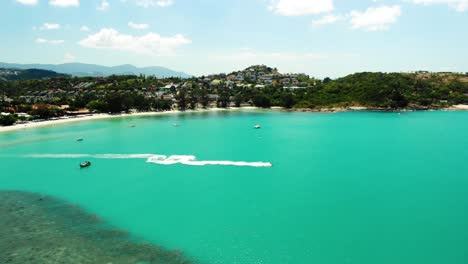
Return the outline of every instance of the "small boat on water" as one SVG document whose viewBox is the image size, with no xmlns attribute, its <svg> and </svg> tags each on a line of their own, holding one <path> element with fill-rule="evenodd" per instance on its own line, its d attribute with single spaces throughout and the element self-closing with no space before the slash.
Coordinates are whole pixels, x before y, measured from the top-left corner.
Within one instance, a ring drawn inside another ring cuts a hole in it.
<svg viewBox="0 0 468 264">
<path fill-rule="evenodd" d="M 91 162 L 89 161 L 84 161 L 86 162 L 80 163 L 80 168 L 85 168 L 91 166 Z"/>
<path fill-rule="evenodd" d="M 133 128 L 137 126 L 135 125 L 130 125 L 129 127 Z"/>
<path fill-rule="evenodd" d="M 84 140 L 83 138 L 78 138 L 76 141 L 80 142 Z"/>
<path fill-rule="evenodd" d="M 173 126 L 175 127 L 179 127 L 181 125 L 177 123 L 174 123 Z"/>
<path fill-rule="evenodd" d="M 260 129 L 262 127 L 258 124 L 254 126 L 254 129 Z"/>
</svg>

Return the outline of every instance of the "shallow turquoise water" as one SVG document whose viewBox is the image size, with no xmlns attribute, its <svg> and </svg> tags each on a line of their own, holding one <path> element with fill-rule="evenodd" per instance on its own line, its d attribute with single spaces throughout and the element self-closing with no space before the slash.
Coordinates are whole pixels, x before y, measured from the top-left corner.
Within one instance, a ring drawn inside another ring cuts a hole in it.
<svg viewBox="0 0 468 264">
<path fill-rule="evenodd" d="M 97 121 L 0 134 L 0 189 L 32 191 L 53 195 L 77 204 L 141 238 L 172 249 L 179 249 L 201 263 L 260 263 L 283 264 L 287 263 L 354 264 L 415 264 L 468 264 L 468 112 L 355 113 L 328 114 L 264 112 L 220 112 L 153 117 L 131 118 Z M 164 165 L 149 163 L 144 159 L 46 158 L 25 157 L 32 154 L 140 154 L 195 155 L 198 160 L 262 162 L 272 162 L 272 168 L 259 167 Z M 81 171 L 77 165 L 84 159 L 90 159 L 94 165 Z M 257 122 L 263 126 L 261 130 L 251 129 Z M 84 142 L 75 142 L 79 137 L 85 138 Z M 172 123 L 180 123 L 181 127 L 173 127 Z"/>
</svg>

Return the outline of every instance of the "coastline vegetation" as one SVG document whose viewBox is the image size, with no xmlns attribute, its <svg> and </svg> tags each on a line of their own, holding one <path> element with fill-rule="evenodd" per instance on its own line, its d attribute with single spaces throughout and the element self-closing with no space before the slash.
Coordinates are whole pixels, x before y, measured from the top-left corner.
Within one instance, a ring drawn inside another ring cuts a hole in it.
<svg viewBox="0 0 468 264">
<path fill-rule="evenodd" d="M 316 79 L 304 74 L 280 74 L 276 68 L 258 65 L 237 72 L 189 78 L 190 79 L 172 78 L 159 79 L 152 76 L 125 75 L 105 77 L 73 77 L 60 74 L 52 78 L 36 78 L 21 80 L 0 80 L 0 110 L 4 113 L 0 120 L 0 125 L 11 125 L 19 119 L 17 113 L 21 113 L 29 119 L 48 119 L 68 114 L 85 113 L 117 113 L 135 111 L 164 111 L 176 109 L 183 110 L 215 106 L 223 108 L 234 106 L 255 106 L 265 108 L 276 106 L 288 109 L 300 109 L 317 110 L 331 108 L 364 107 L 371 109 L 386 110 L 410 109 L 415 110 L 439 109 L 458 104 L 468 104 L 468 73 L 435 73 L 425 72 L 401 73 L 362 72 L 335 79 Z"/>
</svg>

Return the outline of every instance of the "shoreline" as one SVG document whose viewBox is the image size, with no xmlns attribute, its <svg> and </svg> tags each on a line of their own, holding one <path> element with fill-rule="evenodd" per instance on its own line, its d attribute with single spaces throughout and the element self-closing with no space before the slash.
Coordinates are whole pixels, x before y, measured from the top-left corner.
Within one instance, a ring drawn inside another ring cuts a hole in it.
<svg viewBox="0 0 468 264">
<path fill-rule="evenodd" d="M 123 114 L 94 114 L 78 117 L 53 120 L 49 120 L 38 122 L 29 122 L 25 124 L 16 124 L 12 126 L 0 126 L 0 133 L 31 129 L 64 124 L 82 122 L 95 120 L 99 120 L 130 117 L 167 115 L 190 113 L 215 112 L 220 111 L 258 110 L 263 108 L 253 107 L 232 107 L 230 108 L 213 108 L 189 110 L 184 111 L 176 110 L 157 112 L 143 112 Z M 355 111 L 377 111 L 386 112 L 409 111 L 434 111 L 438 110 L 447 111 L 468 111 L 468 105 L 454 105 L 449 107 L 438 109 L 384 109 L 368 107 L 360 107 L 356 106 L 352 107 L 338 107 L 326 108 L 310 109 L 306 108 L 286 109 L 282 107 L 271 107 L 270 110 L 273 110 L 289 112 L 299 112 L 322 113 L 350 112 Z"/>
<path fill-rule="evenodd" d="M 309 108 L 297 108 L 287 109 L 280 107 L 274 107 L 270 108 L 290 112 L 299 112 L 322 113 L 330 113 L 345 112 L 362 111 L 385 112 L 400 112 L 423 111 L 468 111 L 468 105 L 460 104 L 459 105 L 455 105 L 443 108 L 428 107 L 426 108 L 417 107 L 411 108 L 412 107 L 404 108 L 384 108 L 370 107 L 358 106 L 340 107 L 318 108 L 313 109 Z"/>
<path fill-rule="evenodd" d="M 165 111 L 161 112 L 140 112 L 136 113 L 116 114 L 92 114 L 84 116 L 78 117 L 61 119 L 41 121 L 42 122 L 28 122 L 24 124 L 17 124 L 10 126 L 0 126 L 0 133 L 10 132 L 22 130 L 52 126 L 65 124 L 82 122 L 96 120 L 101 120 L 119 118 L 134 117 L 149 116 L 170 115 L 174 114 L 195 113 L 209 112 L 228 111 L 251 110 L 255 110 L 259 108 L 255 107 L 241 107 L 239 108 L 215 108 L 199 109 L 182 111 L 178 110 Z"/>
</svg>

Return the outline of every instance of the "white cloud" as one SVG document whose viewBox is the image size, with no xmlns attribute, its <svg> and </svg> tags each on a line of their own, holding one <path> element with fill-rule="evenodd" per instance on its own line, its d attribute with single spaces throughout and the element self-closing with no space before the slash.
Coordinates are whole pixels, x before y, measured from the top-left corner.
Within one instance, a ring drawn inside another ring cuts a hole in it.
<svg viewBox="0 0 468 264">
<path fill-rule="evenodd" d="M 172 0 L 135 0 L 135 3 L 139 6 L 146 8 L 153 7 L 166 7 L 170 6 L 174 4 L 174 1 Z"/>
<path fill-rule="evenodd" d="M 97 8 L 97 10 L 104 11 L 110 8 L 110 5 L 108 1 L 106 0 L 102 0 Z"/>
<path fill-rule="evenodd" d="M 361 29 L 371 31 L 385 30 L 389 29 L 390 25 L 396 22 L 401 15 L 401 8 L 398 4 L 393 6 L 389 6 L 371 7 L 366 10 L 362 12 L 358 11 L 353 11 L 350 13 L 351 17 L 351 25 L 352 29 Z"/>
<path fill-rule="evenodd" d="M 335 15 L 329 14 L 331 15 L 326 15 L 320 18 L 313 21 L 312 20 L 312 25 L 316 27 L 324 25 L 331 24 L 335 23 L 343 19 L 343 18 L 344 17 Z"/>
<path fill-rule="evenodd" d="M 468 10 L 468 0 L 411 0 L 416 4 L 430 5 L 435 4 L 446 4 L 458 11 L 460 12 Z"/>
<path fill-rule="evenodd" d="M 81 26 L 80 29 L 80 31 L 84 31 L 85 32 L 90 30 L 89 27 L 85 26 Z"/>
<path fill-rule="evenodd" d="M 53 44 L 55 45 L 62 44 L 66 41 L 62 40 L 50 40 L 42 38 L 37 38 L 36 41 L 36 43 L 41 44 Z"/>
<path fill-rule="evenodd" d="M 149 25 L 147 24 L 138 24 L 131 21 L 129 23 L 128 21 L 128 26 L 134 29 L 141 30 L 148 29 L 149 27 Z"/>
<path fill-rule="evenodd" d="M 64 56 L 63 62 L 64 61 L 66 63 L 74 62 L 76 59 L 76 57 L 70 53 L 66 53 Z"/>
<path fill-rule="evenodd" d="M 156 4 L 157 6 L 161 7 L 165 7 L 173 5 L 174 2 L 171 0 L 159 0 L 161 1 L 157 1 Z"/>
<path fill-rule="evenodd" d="M 323 13 L 332 11 L 334 8 L 333 4 L 333 0 L 271 0 L 271 3 L 269 7 L 270 10 L 279 15 L 286 16 L 296 16 L 311 15 Z"/>
<path fill-rule="evenodd" d="M 62 7 L 78 7 L 80 4 L 80 0 L 49 0 L 49 4 L 53 6 Z"/>
<path fill-rule="evenodd" d="M 81 46 L 89 48 L 100 49 L 117 50 L 126 51 L 139 54 L 162 55 L 170 55 L 174 54 L 175 50 L 183 45 L 190 44 L 191 40 L 180 34 L 168 37 L 163 37 L 155 33 L 149 33 L 142 36 L 137 36 L 121 34 L 117 30 L 110 28 L 104 28 L 95 34 L 89 36 L 79 42 Z"/>
<path fill-rule="evenodd" d="M 38 4 L 38 0 L 16 0 L 16 2 L 17 2 L 24 5 L 36 5 Z"/>
<path fill-rule="evenodd" d="M 38 28 L 41 30 L 56 30 L 61 28 L 60 24 L 52 23 L 46 23 L 48 22 L 44 23 L 41 27 Z"/>
</svg>

